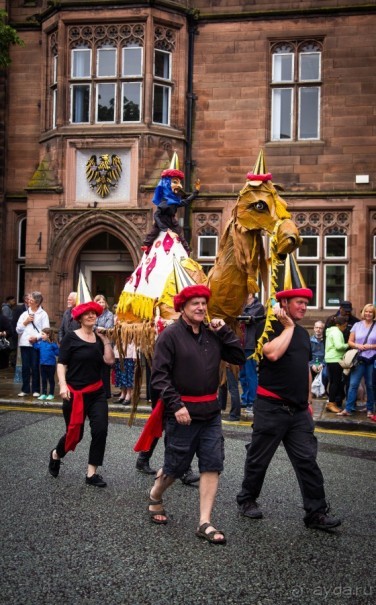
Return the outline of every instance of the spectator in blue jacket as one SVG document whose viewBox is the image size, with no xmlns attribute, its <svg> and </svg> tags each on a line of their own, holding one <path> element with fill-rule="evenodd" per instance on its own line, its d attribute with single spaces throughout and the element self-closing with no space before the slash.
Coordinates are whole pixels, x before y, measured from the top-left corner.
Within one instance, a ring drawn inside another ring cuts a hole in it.
<svg viewBox="0 0 376 605">
<path fill-rule="evenodd" d="M 45 400 L 50 401 L 54 399 L 56 363 L 56 358 L 59 354 L 59 347 L 54 341 L 54 331 L 50 328 L 44 328 L 41 332 L 41 339 L 34 343 L 33 347 L 39 350 L 40 356 L 40 369 L 42 385 L 42 393 L 37 399 L 43 401 Z M 48 385 L 49 387 L 49 393 L 47 396 Z"/>
</svg>

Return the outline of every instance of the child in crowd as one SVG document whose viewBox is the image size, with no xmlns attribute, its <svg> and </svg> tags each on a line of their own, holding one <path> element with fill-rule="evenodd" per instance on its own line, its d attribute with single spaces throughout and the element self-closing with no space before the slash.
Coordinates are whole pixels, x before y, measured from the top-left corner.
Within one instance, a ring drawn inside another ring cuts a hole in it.
<svg viewBox="0 0 376 605">
<path fill-rule="evenodd" d="M 56 362 L 56 358 L 59 354 L 59 348 L 54 339 L 54 331 L 50 328 L 44 328 L 41 332 L 41 339 L 34 343 L 33 347 L 39 350 L 40 354 L 40 366 L 42 385 L 42 394 L 37 398 L 42 401 L 46 400 L 51 402 L 54 398 Z M 49 382 L 49 393 L 47 396 L 47 390 L 48 384 Z"/>
<path fill-rule="evenodd" d="M 136 354 L 136 346 L 131 342 L 127 347 L 126 358 L 123 359 L 123 367 L 121 363 L 119 352 L 116 346 L 114 347 L 115 361 L 115 386 L 120 389 L 120 396 L 116 402 L 125 405 L 130 405 L 134 382 L 134 378 Z"/>
</svg>

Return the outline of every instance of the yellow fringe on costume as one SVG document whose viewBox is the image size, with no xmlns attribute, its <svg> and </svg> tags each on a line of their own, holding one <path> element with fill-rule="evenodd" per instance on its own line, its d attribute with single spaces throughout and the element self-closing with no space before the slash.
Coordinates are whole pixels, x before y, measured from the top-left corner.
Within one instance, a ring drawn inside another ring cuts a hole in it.
<svg viewBox="0 0 376 605">
<path fill-rule="evenodd" d="M 136 346 L 136 363 L 134 379 L 134 384 L 131 401 L 131 412 L 128 425 L 132 426 L 137 409 L 140 394 L 142 379 L 142 371 L 141 352 L 143 353 L 149 366 L 151 367 L 156 335 L 155 331 L 154 322 L 149 321 L 139 322 L 140 323 L 128 322 L 119 323 L 110 330 L 106 332 L 116 346 L 119 352 L 120 358 L 120 364 L 123 368 L 123 362 L 126 355 L 128 345 L 132 343 Z"/>
<path fill-rule="evenodd" d="M 130 312 L 136 319 L 136 321 L 149 320 L 153 319 L 156 301 L 155 299 L 139 294 L 135 294 L 123 291 L 120 296 L 117 308 L 117 314 L 120 319 L 132 319 L 128 315 Z"/>
<path fill-rule="evenodd" d="M 277 235 L 278 229 L 282 221 L 280 219 L 275 225 L 270 243 L 270 247 L 271 255 L 270 260 L 271 280 L 270 295 L 266 303 L 266 317 L 264 330 L 257 342 L 255 352 L 250 358 L 260 361 L 264 344 L 268 341 L 268 335 L 273 329 L 272 322 L 277 320 L 272 307 L 276 304 L 276 291 L 278 286 L 277 281 L 277 271 L 279 265 L 283 264 L 277 253 Z"/>
</svg>

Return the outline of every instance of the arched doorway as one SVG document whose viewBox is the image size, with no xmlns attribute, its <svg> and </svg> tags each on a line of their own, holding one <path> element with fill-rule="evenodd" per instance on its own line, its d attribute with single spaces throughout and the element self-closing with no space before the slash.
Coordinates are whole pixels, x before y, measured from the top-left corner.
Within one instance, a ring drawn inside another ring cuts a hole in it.
<svg viewBox="0 0 376 605">
<path fill-rule="evenodd" d="M 85 277 L 93 297 L 99 294 L 104 294 L 108 302 L 110 308 L 117 302 L 126 280 L 131 274 L 134 268 L 133 262 L 129 251 L 125 248 L 123 243 L 115 236 L 107 231 L 103 231 L 89 239 L 81 249 L 77 259 L 77 274 L 80 269 Z"/>
<path fill-rule="evenodd" d="M 117 302 L 126 279 L 127 274 L 131 273 L 138 264 L 141 254 L 142 239 L 146 233 L 147 211 L 125 211 L 116 213 L 110 210 L 98 211 L 87 211 L 74 213 L 72 217 L 56 211 L 51 221 L 57 225 L 56 234 L 49 249 L 49 275 L 54 277 L 50 284 L 54 294 L 49 296 L 51 309 L 55 309 L 56 321 L 61 321 L 62 314 L 66 307 L 66 299 L 70 291 L 75 290 L 77 286 L 79 270 L 83 273 L 94 296 L 98 289 L 106 292 L 110 302 Z M 104 283 L 107 274 L 119 276 Z"/>
</svg>

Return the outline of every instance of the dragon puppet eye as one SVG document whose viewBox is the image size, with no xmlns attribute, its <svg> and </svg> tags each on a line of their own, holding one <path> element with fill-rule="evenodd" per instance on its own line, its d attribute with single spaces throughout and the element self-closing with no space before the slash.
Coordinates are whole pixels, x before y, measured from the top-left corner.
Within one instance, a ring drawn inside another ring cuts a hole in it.
<svg viewBox="0 0 376 605">
<path fill-rule="evenodd" d="M 267 205 L 264 201 L 260 200 L 251 205 L 252 209 L 256 210 L 257 212 L 261 212 L 267 210 L 268 206 Z"/>
</svg>

